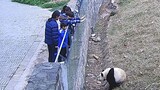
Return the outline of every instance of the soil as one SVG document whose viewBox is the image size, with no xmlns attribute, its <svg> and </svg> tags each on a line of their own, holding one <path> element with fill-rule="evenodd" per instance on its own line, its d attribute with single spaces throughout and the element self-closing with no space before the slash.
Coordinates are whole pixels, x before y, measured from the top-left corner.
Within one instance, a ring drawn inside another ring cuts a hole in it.
<svg viewBox="0 0 160 90">
<path fill-rule="evenodd" d="M 159 58 L 160 58 L 159 52 L 160 48 L 160 29 L 159 25 L 160 19 L 159 15 L 160 11 L 158 9 L 160 4 L 160 0 L 125 0 L 120 0 L 122 1 L 118 12 L 119 13 L 114 16 L 109 18 L 107 12 L 106 5 L 102 5 L 99 13 L 101 17 L 97 23 L 96 27 L 94 29 L 96 34 L 95 38 L 100 37 L 101 39 L 98 43 L 96 40 L 96 42 L 91 39 L 89 41 L 88 60 L 86 68 L 86 85 L 85 89 L 88 90 L 108 90 L 108 85 L 104 86 L 103 85 L 103 81 L 102 83 L 97 80 L 97 78 L 101 71 L 106 68 L 111 67 L 117 67 L 121 68 L 126 71 L 127 76 L 127 80 L 120 87 L 113 89 L 116 90 L 160 90 L 160 71 L 159 73 L 160 67 L 160 62 Z M 122 4 L 124 1 L 126 3 Z"/>
<path fill-rule="evenodd" d="M 100 8 L 99 15 L 100 17 L 94 29 L 95 33 L 94 32 L 95 36 L 91 36 L 89 40 L 88 58 L 86 69 L 86 84 L 85 89 L 88 90 L 107 90 L 108 88 L 108 84 L 104 85 L 106 86 L 102 85 L 105 83 L 98 81 L 98 77 L 101 71 L 105 69 L 105 67 L 110 66 L 112 66 L 112 63 L 110 61 L 103 59 L 106 58 L 107 58 L 108 52 L 107 47 L 108 43 L 107 42 L 107 38 L 106 34 L 107 34 L 108 23 L 110 18 L 111 12 L 112 11 L 114 10 L 112 9 L 111 9 L 108 3 L 109 2 L 103 3 Z M 107 10 L 106 8 L 107 6 Z"/>
</svg>

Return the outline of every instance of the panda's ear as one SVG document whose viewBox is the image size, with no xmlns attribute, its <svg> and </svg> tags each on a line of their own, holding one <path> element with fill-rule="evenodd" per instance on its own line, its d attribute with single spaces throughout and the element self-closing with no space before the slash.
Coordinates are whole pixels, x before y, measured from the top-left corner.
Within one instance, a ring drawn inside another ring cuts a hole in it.
<svg viewBox="0 0 160 90">
<path fill-rule="evenodd" d="M 103 68 L 102 73 L 104 70 Z"/>
<path fill-rule="evenodd" d="M 103 73 L 101 73 L 102 78 L 103 77 Z"/>
</svg>

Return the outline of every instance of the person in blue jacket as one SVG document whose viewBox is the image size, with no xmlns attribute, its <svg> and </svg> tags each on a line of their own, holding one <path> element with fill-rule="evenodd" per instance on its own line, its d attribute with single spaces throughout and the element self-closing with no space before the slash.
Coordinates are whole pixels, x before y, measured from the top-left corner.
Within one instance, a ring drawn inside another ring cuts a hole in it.
<svg viewBox="0 0 160 90">
<path fill-rule="evenodd" d="M 70 47 L 69 39 L 69 35 L 68 24 L 65 22 L 61 22 L 60 26 L 61 28 L 59 31 L 60 35 L 59 33 L 59 41 L 58 45 L 59 49 L 62 43 L 62 47 L 60 52 L 60 56 L 58 61 L 60 62 L 65 60 L 67 57 L 68 48 Z M 63 40 L 64 37 L 64 42 L 62 42 Z"/>
<path fill-rule="evenodd" d="M 84 21 L 85 19 L 85 17 L 84 16 L 80 18 L 78 17 L 74 17 L 74 13 L 72 12 L 70 7 L 68 6 L 64 6 L 62 10 L 61 9 L 60 20 L 59 18 L 60 22 L 64 22 L 68 24 L 69 25 L 79 23 Z"/>
<path fill-rule="evenodd" d="M 75 14 L 71 11 L 67 11 L 69 12 L 66 12 L 66 18 L 64 19 L 60 19 L 60 22 L 64 22 L 68 24 L 69 25 L 78 23 L 82 22 L 81 18 L 77 17 L 76 18 L 74 17 L 70 18 L 70 15 L 73 14 L 73 15 Z"/>
<path fill-rule="evenodd" d="M 67 18 L 66 12 L 70 12 L 71 10 L 71 8 L 70 7 L 65 5 L 61 11 L 60 16 L 60 21 L 64 19 L 68 19 Z"/>
<path fill-rule="evenodd" d="M 50 62 L 54 62 L 55 61 L 58 45 L 58 38 L 59 36 L 58 23 L 55 21 L 59 19 L 60 14 L 61 13 L 57 10 L 53 12 L 52 17 L 47 20 L 45 28 L 45 43 L 46 43 L 48 47 L 49 55 L 48 61 Z"/>
</svg>

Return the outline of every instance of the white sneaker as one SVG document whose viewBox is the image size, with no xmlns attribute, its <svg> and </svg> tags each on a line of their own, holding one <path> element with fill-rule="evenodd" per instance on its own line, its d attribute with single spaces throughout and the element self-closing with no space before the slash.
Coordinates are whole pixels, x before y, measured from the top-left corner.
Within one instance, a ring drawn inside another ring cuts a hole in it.
<svg viewBox="0 0 160 90">
<path fill-rule="evenodd" d="M 58 63 L 63 64 L 64 64 L 64 61 Z"/>
</svg>

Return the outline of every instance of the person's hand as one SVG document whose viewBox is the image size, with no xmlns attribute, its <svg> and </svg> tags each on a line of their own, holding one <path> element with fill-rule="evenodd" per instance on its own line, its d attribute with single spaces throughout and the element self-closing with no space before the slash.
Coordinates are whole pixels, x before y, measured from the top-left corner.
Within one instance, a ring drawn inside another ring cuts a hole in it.
<svg viewBox="0 0 160 90">
<path fill-rule="evenodd" d="M 55 46 L 55 48 L 58 48 L 58 46 Z"/>
<path fill-rule="evenodd" d="M 81 20 L 85 19 L 85 15 L 83 16 L 79 19 L 83 19 Z"/>
<path fill-rule="evenodd" d="M 75 9 L 74 12 L 78 13 L 79 11 Z"/>
<path fill-rule="evenodd" d="M 80 18 L 80 22 L 82 22 L 86 20 L 85 15 Z"/>
</svg>

